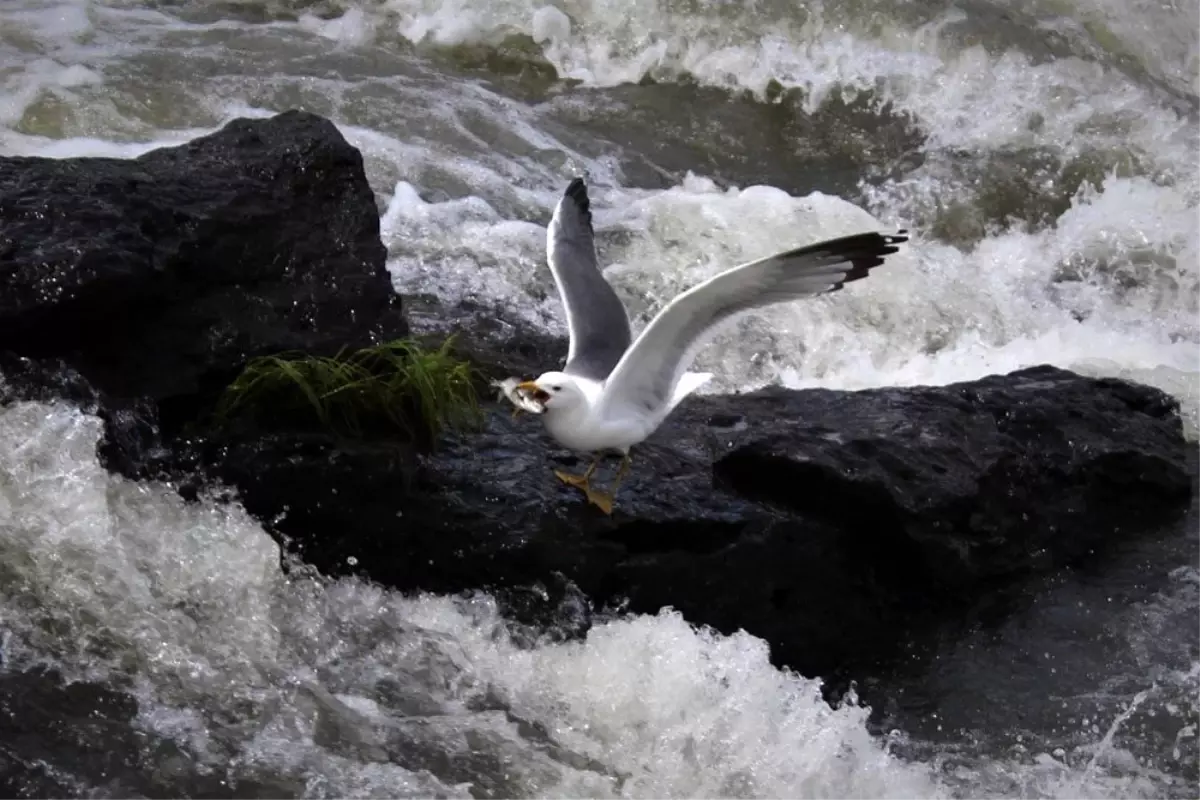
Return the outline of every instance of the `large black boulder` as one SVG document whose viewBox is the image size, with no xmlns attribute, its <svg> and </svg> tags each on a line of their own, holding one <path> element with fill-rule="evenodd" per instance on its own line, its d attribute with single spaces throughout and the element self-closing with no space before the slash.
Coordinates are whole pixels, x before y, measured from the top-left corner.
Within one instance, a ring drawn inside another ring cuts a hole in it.
<svg viewBox="0 0 1200 800">
<path fill-rule="evenodd" d="M 342 441 L 314 431 L 212 440 L 201 458 L 222 481 L 237 487 L 248 510 L 271 523 L 309 561 L 328 573 L 358 572 L 394 587 L 442 592 L 489 588 L 510 599 L 515 609 L 542 591 L 559 603 L 578 591 L 595 604 L 621 604 L 642 613 L 673 605 L 689 619 L 727 632 L 743 628 L 770 641 L 775 659 L 812 676 L 859 676 L 900 655 L 926 623 L 960 612 L 1003 584 L 1078 561 L 1127 536 L 1159 529 L 1185 512 L 1192 491 L 1177 402 L 1157 389 L 1117 380 L 1094 379 L 1046 366 L 944 387 L 889 388 L 856 392 L 768 389 L 748 394 L 689 398 L 643 448 L 609 518 L 554 478 L 552 467 L 581 471 L 585 464 L 553 444 L 534 417 L 511 418 L 507 406 L 493 406 L 481 433 L 445 436 L 438 451 L 423 457 L 400 443 Z"/>
<path fill-rule="evenodd" d="M 176 147 L 156 149 L 135 159 L 0 157 L 0 349 L 24 356 L 65 358 L 103 393 L 119 398 L 185 399 L 224 384 L 249 356 L 290 349 L 326 353 L 404 334 L 405 323 L 387 273 L 375 198 L 364 174 L 361 155 L 328 120 L 309 113 L 289 112 L 267 119 L 237 119 L 216 132 Z"/>
</svg>

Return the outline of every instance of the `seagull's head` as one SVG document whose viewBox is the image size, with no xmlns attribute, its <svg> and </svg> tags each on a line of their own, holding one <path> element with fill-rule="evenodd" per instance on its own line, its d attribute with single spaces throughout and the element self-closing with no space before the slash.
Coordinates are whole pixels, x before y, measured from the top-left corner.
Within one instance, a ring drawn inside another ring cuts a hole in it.
<svg viewBox="0 0 1200 800">
<path fill-rule="evenodd" d="M 536 379 L 518 384 L 517 389 L 527 393 L 547 410 L 573 407 L 585 402 L 584 395 L 574 378 L 561 372 L 551 371 L 543 374 Z"/>
</svg>

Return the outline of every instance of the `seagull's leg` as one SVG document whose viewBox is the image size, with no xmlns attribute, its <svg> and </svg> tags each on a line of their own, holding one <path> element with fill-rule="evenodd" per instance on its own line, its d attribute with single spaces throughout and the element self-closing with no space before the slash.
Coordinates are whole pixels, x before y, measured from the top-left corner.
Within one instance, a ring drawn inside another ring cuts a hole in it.
<svg viewBox="0 0 1200 800">
<path fill-rule="evenodd" d="M 622 481 L 627 475 L 631 465 L 630 455 L 625 452 L 611 487 L 607 493 L 595 490 L 587 489 L 588 500 L 607 514 L 611 514 L 616 493 Z"/>
<path fill-rule="evenodd" d="M 583 475 L 573 475 L 560 470 L 553 470 L 557 478 L 564 483 L 582 489 L 590 494 L 590 478 L 596 469 L 600 459 L 600 455 L 596 455 L 588 468 Z"/>
</svg>

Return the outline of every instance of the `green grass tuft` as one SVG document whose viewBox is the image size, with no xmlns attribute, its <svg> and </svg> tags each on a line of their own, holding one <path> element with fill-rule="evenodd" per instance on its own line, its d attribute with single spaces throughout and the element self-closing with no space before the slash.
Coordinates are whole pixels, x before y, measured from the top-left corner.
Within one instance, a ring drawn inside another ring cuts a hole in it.
<svg viewBox="0 0 1200 800">
<path fill-rule="evenodd" d="M 452 338 L 436 349 L 428 349 L 410 340 L 399 340 L 329 357 L 290 353 L 254 358 L 224 391 L 215 410 L 217 420 L 224 425 L 236 418 L 248 418 L 265 427 L 293 424 L 316 426 L 339 435 L 360 438 L 373 433 L 397 433 L 431 444 L 444 429 L 472 427 L 482 419 L 472 366 L 451 354 Z"/>
</svg>

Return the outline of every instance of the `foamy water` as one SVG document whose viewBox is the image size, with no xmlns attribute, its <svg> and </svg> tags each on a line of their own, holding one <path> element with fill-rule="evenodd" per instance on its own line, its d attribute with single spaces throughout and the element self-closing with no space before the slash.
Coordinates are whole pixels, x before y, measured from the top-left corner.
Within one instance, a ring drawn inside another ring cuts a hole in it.
<svg viewBox="0 0 1200 800">
<path fill-rule="evenodd" d="M 1161 785 L 1144 776 L 1111 776 L 1088 761 L 1082 769 L 1070 769 L 1060 755 L 1042 754 L 1026 763 L 991 759 L 955 768 L 948 783 L 931 767 L 890 756 L 888 743 L 866 733 L 866 710 L 850 704 L 833 711 L 820 697 L 818 682 L 773 668 L 764 642 L 744 633 L 726 637 L 697 629 L 672 611 L 597 624 L 585 642 L 520 647 L 512 642 L 491 600 L 401 595 L 350 579 L 331 582 L 297 571 L 286 577 L 279 570 L 279 547 L 237 504 L 185 503 L 168 486 L 134 483 L 104 471 L 94 453 L 103 430 L 101 421 L 65 404 L 18 403 L 0 411 L 0 439 L 23 444 L 0 451 L 0 548 L 5 566 L 4 597 L 9 667 L 49 659 L 75 678 L 131 677 L 143 709 L 138 723 L 184 744 L 197 762 L 241 780 L 295 781 L 317 796 L 468 796 L 470 782 L 503 787 L 502 796 L 686 797 L 939 797 L 970 795 L 985 789 L 995 796 L 1154 796 Z M 498 758 L 504 769 L 463 774 L 461 784 L 440 780 L 423 769 L 383 762 L 404 747 Z M 515 719 L 543 726 L 554 746 L 521 730 Z M 1088 749 L 1105 765 L 1115 760 L 1111 746 Z M 237 709 L 238 724 L 215 721 Z"/>
<path fill-rule="evenodd" d="M 449 751 L 468 747 L 509 760 L 504 773 L 473 776 L 504 783 L 503 796 L 689 797 L 694 796 L 894 797 L 933 796 L 938 791 L 925 768 L 901 764 L 865 731 L 865 708 L 830 709 L 820 698 L 819 683 L 774 669 L 763 642 L 746 634 L 724 637 L 697 630 L 673 612 L 601 624 L 583 642 L 520 649 L 507 637 L 493 603 L 428 596 L 410 598 L 353 580 L 330 582 L 280 573 L 278 546 L 237 505 L 186 504 L 167 487 L 134 483 L 105 472 L 94 455 L 103 423 L 68 406 L 19 403 L 0 411 L 0 440 L 23 444 L 0 452 L 0 514 L 6 607 L 35 605 L 34 613 L 4 618 L 13 642 L 7 659 L 18 664 L 50 656 L 80 678 L 132 673 L 144 705 L 141 723 L 185 742 L 202 763 L 222 764 L 206 715 L 236 707 L 244 722 L 235 744 L 234 775 L 322 781 L 331 795 L 426 796 L 432 791 L 471 796 L 418 770 L 362 762 L 350 744 L 322 740 L 320 710 L 386 751 L 388 736 L 407 722 L 412 739 Z M 529 738 L 490 704 L 545 726 L 559 746 L 599 766 L 586 770 L 547 755 L 545 744 Z"/>
<path fill-rule="evenodd" d="M 1050 227 L 994 233 L 968 248 L 925 240 L 878 279 L 838 298 L 771 310 L 746 324 L 760 335 L 724 337 L 702 359 L 719 370 L 710 392 L 766 382 L 846 388 L 959 380 L 1046 362 L 1097 374 L 1119 374 L 1153 382 L 1181 397 L 1190 434 L 1195 436 L 1200 395 L 1200 272 L 1196 124 L 1151 91 L 1098 64 L 1069 58 L 1040 64 L 1016 49 L 995 56 L 981 46 L 964 49 L 938 35 L 963 16 L 952 11 L 913 29 L 892 23 L 878 40 L 854 35 L 852 22 L 830 31 L 822 8 L 801 24 L 775 24 L 766 37 L 760 24 L 775 7 L 729 20 L 722 13 L 686 19 L 652 4 L 611 3 L 558 9 L 519 2 L 476 4 L 397 0 L 356 18 L 377 36 L 393 28 L 410 41 L 449 44 L 493 41 L 518 32 L 530 34 L 559 73 L 599 86 L 635 79 L 649 70 L 657 75 L 688 74 L 703 82 L 764 92 L 770 80 L 806 91 L 805 106 L 815 108 L 831 93 L 871 91 L 914 117 L 927 134 L 927 164 L 902 180 L 867 189 L 865 207 L 819 193 L 797 198 L 761 185 L 720 190 L 701 174 L 663 192 L 606 187 L 592 192 L 601 237 L 628 243 L 602 249 L 609 276 L 643 321 L 674 293 L 733 263 L 832 235 L 936 219 L 934 208 L 983 193 L 951 180 L 940 167 L 947 152 L 1044 150 L 1065 163 L 1099 151 L 1114 160 L 1096 184 L 1084 184 Z M 438 288 L 446 298 L 500 297 L 528 317 L 565 331 L 556 299 L 547 293 L 540 231 L 526 220 L 543 220 L 558 198 L 553 189 L 525 199 L 518 219 L 488 206 L 495 194 L 485 189 L 466 201 L 424 202 L 408 183 L 398 188 L 383 228 L 400 290 Z M 1174 36 L 1169 19 L 1128 20 L 1132 38 L 1146 37 L 1148 27 Z M 569 153 L 576 166 L 609 177 L 611 169 Z M 1088 10 L 1088 17 L 1119 25 L 1108 7 Z M 1141 164 L 1140 175 L 1120 175 L 1129 159 Z M 1195 65 L 1195 43 L 1175 57 Z"/>
<path fill-rule="evenodd" d="M 1193 438 L 1200 406 L 1200 238 L 1196 116 L 1180 113 L 1179 97 L 1196 91 L 1196 7 L 1101 2 L 1011 7 L 1066 37 L 1074 55 L 1046 58 L 1033 28 L 1026 39 L 1000 24 L 971 29 L 972 16 L 1001 5 L 947 11 L 920 4 L 720 4 L 703 11 L 684 4 L 423 0 L 323 4 L 261 3 L 267 21 L 194 3 L 9 1 L 0 10 L 0 154 L 130 156 L 211 131 L 235 115 L 263 116 L 298 105 L 329 115 L 365 156 L 369 178 L 386 207 L 381 224 L 397 289 L 500 304 L 535 325 L 565 331 L 545 263 L 543 226 L 570 174 L 589 173 L 602 263 L 640 326 L 673 294 L 735 262 L 859 229 L 910 227 L 914 244 L 882 270 L 838 295 L 751 315 L 700 355 L 717 391 L 774 383 L 841 388 L 948 382 L 1048 362 L 1094 374 L 1135 377 L 1176 394 Z M 0 412 L 0 539 L 8 655 L 16 663 L 49 659 L 76 676 L 134 675 L 145 727 L 172 736 L 198 762 L 296 786 L 308 796 L 467 796 L 472 783 L 508 796 L 742 797 L 1162 796 L 1179 780 L 1145 761 L 1127 719 L 1086 722 L 1036 742 L 1007 730 L 963 737 L 960 747 L 900 748 L 867 733 L 865 708 L 825 706 L 815 681 L 772 668 L 760 639 L 704 633 L 671 612 L 602 623 L 581 643 L 517 647 L 488 598 L 405 597 L 362 583 L 280 571 L 278 546 L 237 504 L 183 504 L 168 486 L 133 483 L 104 473 L 94 456 L 100 421 L 64 405 L 17 404 Z M 865 184 L 851 197 L 717 181 L 699 169 L 649 189 L 626 176 L 621 147 L 591 135 L 570 92 L 551 92 L 535 104 L 459 70 L 450 54 L 507 43 L 589 87 L 608 87 L 644 76 L 768 93 L 794 88 L 800 110 L 866 92 L 921 130 L 920 159 L 896 177 Z M 1184 718 L 1176 760 L 1194 752 L 1196 671 L 1154 651 L 1108 697 L 1109 706 Z M 1015 200 L 996 200 L 992 177 L 1033 155 L 1054 166 L 1029 178 Z M 1195 571 L 1188 569 L 1149 610 L 1194 602 Z M 446 753 L 468 765 L 448 774 L 395 755 Z M 971 235 L 945 234 L 966 213 Z M 508 715 L 542 726 L 540 739 Z M 1066 185 L 1079 172 L 1094 183 Z"/>
</svg>

